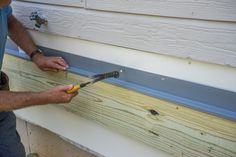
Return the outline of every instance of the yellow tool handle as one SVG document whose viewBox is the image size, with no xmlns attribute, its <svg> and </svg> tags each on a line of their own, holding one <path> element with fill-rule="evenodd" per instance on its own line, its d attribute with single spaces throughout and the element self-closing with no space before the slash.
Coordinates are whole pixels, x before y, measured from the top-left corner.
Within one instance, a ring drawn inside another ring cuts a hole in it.
<svg viewBox="0 0 236 157">
<path fill-rule="evenodd" d="M 67 90 L 67 93 L 70 94 L 76 92 L 81 88 L 80 85 L 80 84 L 73 86 L 73 88 L 69 90 Z"/>
</svg>

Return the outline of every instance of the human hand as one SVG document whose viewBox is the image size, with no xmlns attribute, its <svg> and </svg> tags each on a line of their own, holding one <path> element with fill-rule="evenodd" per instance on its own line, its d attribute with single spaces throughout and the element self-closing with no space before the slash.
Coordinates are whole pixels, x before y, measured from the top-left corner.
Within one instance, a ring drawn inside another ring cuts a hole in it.
<svg viewBox="0 0 236 157">
<path fill-rule="evenodd" d="M 57 72 L 59 70 L 65 70 L 69 67 L 68 65 L 62 57 L 49 57 L 45 56 L 42 54 L 38 54 L 34 56 L 32 60 L 41 70 L 46 71 L 52 71 Z"/>
<path fill-rule="evenodd" d="M 42 93 L 42 95 L 45 99 L 46 103 L 45 101 L 46 104 L 51 103 L 69 103 L 72 99 L 74 97 L 79 93 L 77 92 L 69 94 L 68 95 L 67 90 L 69 90 L 73 88 L 73 85 L 66 85 L 64 86 L 57 86 Z"/>
</svg>

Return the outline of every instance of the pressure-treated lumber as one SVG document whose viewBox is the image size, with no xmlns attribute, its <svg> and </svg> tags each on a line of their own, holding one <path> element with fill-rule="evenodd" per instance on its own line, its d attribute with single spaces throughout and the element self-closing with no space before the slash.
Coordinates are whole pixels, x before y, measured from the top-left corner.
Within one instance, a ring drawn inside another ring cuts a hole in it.
<svg viewBox="0 0 236 157">
<path fill-rule="evenodd" d="M 88 10 L 81 8 L 64 7 L 60 6 L 44 5 L 26 2 L 15 1 L 12 5 L 16 16 L 28 29 L 35 29 L 35 23 L 29 20 L 29 16 L 31 12 L 38 11 L 39 15 L 47 18 L 48 22 L 48 26 L 42 26 L 38 31 L 76 38 L 113 45 L 139 50 L 173 56 L 177 57 L 186 58 L 220 64 L 236 66 L 236 23 L 232 22 L 204 21 L 188 19 L 168 18 L 153 16 L 138 15 L 97 11 L 93 10 Z"/>
<path fill-rule="evenodd" d="M 59 107 L 80 116 L 92 120 L 100 124 L 138 140 L 143 142 L 157 149 L 160 149 L 170 153 L 176 156 L 194 156 L 203 157 L 207 156 L 222 157 L 232 157 L 236 155 L 236 122 L 227 120 L 178 105 L 154 98 L 126 89 L 105 83 L 100 82 L 81 90 L 78 96 L 72 101 L 70 105 L 64 105 Z M 48 73 L 38 70 L 35 65 L 28 61 L 7 55 L 5 55 L 4 70 L 10 77 L 12 90 L 24 90 L 39 91 L 47 89 L 56 85 L 82 82 L 89 80 L 86 78 L 75 74 L 63 72 L 59 73 Z"/>
<path fill-rule="evenodd" d="M 160 0 L 86 0 L 86 8 L 103 10 L 110 11 L 125 12 L 130 13 L 143 14 L 163 16 L 174 17 L 188 18 L 199 19 L 216 20 L 229 21 L 236 21 L 236 1 L 232 0 L 197 0 L 199 1 L 193 0 L 187 0 L 189 1 L 181 0 L 176 1 L 174 0 L 164 0 L 166 1 Z"/>
</svg>

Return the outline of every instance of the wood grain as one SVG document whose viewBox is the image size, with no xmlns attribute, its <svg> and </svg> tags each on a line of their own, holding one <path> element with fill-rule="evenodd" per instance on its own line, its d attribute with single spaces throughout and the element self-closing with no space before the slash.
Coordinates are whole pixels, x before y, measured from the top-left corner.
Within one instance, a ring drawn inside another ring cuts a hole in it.
<svg viewBox="0 0 236 157">
<path fill-rule="evenodd" d="M 228 120 L 190 109 L 177 104 L 170 103 L 166 101 L 160 100 L 126 89 L 101 82 L 80 91 L 79 95 L 68 105 L 58 106 L 67 111 L 94 121 L 113 130 L 124 134 L 147 144 L 157 149 L 160 149 L 170 153 L 176 156 L 190 156 L 207 157 L 211 156 L 218 157 L 232 157 L 236 155 L 236 123 Z M 11 83 L 12 90 L 23 90 L 40 91 L 45 90 L 56 85 L 82 82 L 88 80 L 88 79 L 75 74 L 63 72 L 59 73 L 48 73 L 38 70 L 31 62 L 7 55 L 6 55 L 3 69 L 9 75 Z"/>
<path fill-rule="evenodd" d="M 190 58 L 196 60 L 204 61 L 214 63 L 236 66 L 236 23 L 228 23 L 208 21 L 202 21 L 182 19 L 155 17 L 151 16 L 111 13 L 106 12 L 85 10 L 80 8 L 74 8 L 46 5 L 18 2 L 13 2 L 14 13 L 21 22 L 27 27 L 31 29 L 35 29 L 34 22 L 29 20 L 29 16 L 33 11 L 37 11 L 48 19 L 48 26 L 42 26 L 39 31 L 76 38 L 114 45 L 134 49 L 156 53 L 184 58 Z"/>
<path fill-rule="evenodd" d="M 68 6 L 77 7 L 84 7 L 85 5 L 85 0 L 16 0 L 19 1 L 24 1 L 28 2 L 41 3 L 49 4 L 58 5 Z"/>
<path fill-rule="evenodd" d="M 193 0 L 187 0 L 189 1 L 181 0 L 164 0 L 166 1 L 160 0 L 86 0 L 86 8 L 92 9 L 109 11 L 116 12 L 122 12 L 138 14 L 157 15 L 157 16 L 174 17 L 186 18 L 197 19 L 212 20 L 229 21 L 236 21 L 236 1 L 232 0 Z"/>
</svg>

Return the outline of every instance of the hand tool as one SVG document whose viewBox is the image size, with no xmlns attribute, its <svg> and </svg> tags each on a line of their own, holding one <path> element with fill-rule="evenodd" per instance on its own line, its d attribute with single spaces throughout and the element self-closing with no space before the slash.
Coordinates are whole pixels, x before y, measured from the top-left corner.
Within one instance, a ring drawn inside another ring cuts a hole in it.
<svg viewBox="0 0 236 157">
<path fill-rule="evenodd" d="M 113 78 L 111 77 L 118 78 L 119 76 L 119 72 L 117 71 L 112 71 L 114 72 L 110 72 L 101 74 L 97 74 L 90 77 L 90 78 L 94 79 L 92 80 L 84 83 L 78 84 L 73 86 L 73 88 L 67 91 L 68 94 L 76 92 L 80 89 L 90 84 L 93 84 L 99 81 L 103 80 L 107 78 Z"/>
</svg>

